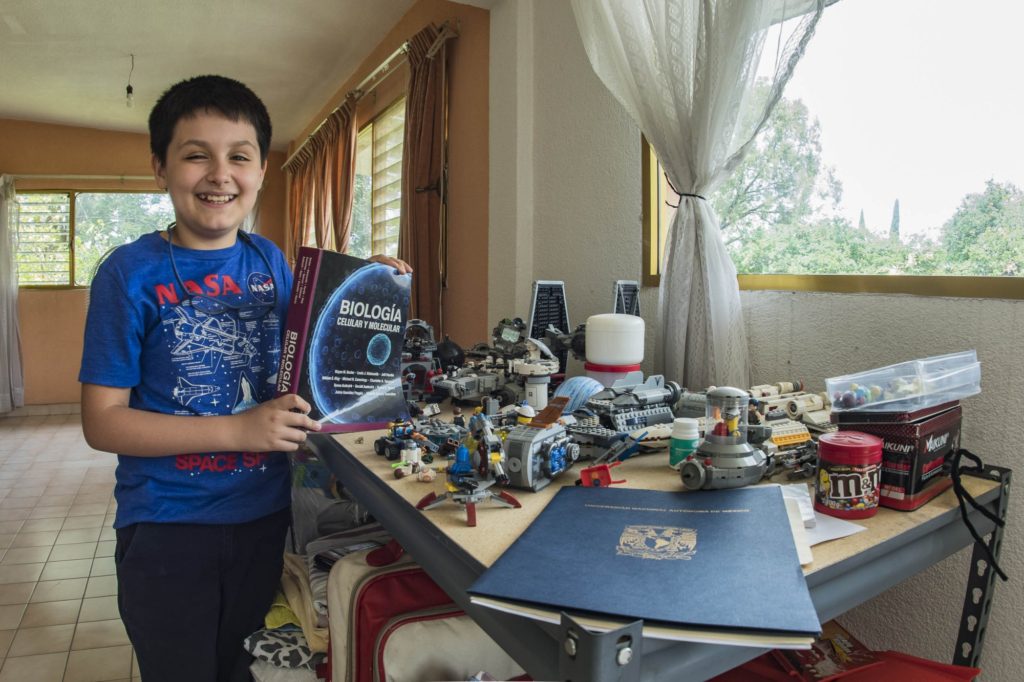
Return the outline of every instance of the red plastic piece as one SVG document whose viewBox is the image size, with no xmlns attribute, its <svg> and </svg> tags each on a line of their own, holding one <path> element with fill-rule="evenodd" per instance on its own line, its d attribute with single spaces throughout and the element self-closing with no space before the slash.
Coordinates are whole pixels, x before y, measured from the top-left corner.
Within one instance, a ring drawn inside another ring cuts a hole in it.
<svg viewBox="0 0 1024 682">
<path fill-rule="evenodd" d="M 610 464 L 601 464 L 581 469 L 580 472 L 581 476 L 580 481 L 584 487 L 603 487 L 615 484 L 621 484 L 626 482 L 626 479 L 618 480 L 613 480 L 610 473 L 610 469 L 621 464 L 620 460 Z"/>
<path fill-rule="evenodd" d="M 438 496 L 433 492 L 431 492 L 425 496 L 416 504 L 416 508 L 422 510 L 430 503 L 437 499 Z"/>
<path fill-rule="evenodd" d="M 498 495 L 500 498 L 511 504 L 516 508 L 521 508 L 521 503 L 512 495 L 505 491 L 500 491 Z"/>
</svg>

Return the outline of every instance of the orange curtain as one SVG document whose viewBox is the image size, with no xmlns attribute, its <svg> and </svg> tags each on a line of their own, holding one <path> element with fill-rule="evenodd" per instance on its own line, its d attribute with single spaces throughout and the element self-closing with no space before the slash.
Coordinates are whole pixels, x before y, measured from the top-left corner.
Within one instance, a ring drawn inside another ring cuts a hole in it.
<svg viewBox="0 0 1024 682">
<path fill-rule="evenodd" d="M 310 236 L 317 247 L 344 252 L 348 245 L 354 188 L 354 175 L 356 140 L 353 99 L 349 98 L 331 114 L 286 165 L 285 170 L 290 173 L 289 196 L 289 211 L 290 225 L 289 254 L 294 263 L 300 248 Z"/>
<path fill-rule="evenodd" d="M 410 316 L 422 319 L 432 325 L 439 336 L 443 334 L 442 295 L 446 250 L 444 245 L 445 169 L 446 63 L 446 41 L 456 33 L 446 26 L 439 29 L 429 25 L 411 38 L 407 55 L 410 73 L 410 79 L 406 103 L 399 244 L 398 256 L 410 264 L 414 270 Z"/>
</svg>

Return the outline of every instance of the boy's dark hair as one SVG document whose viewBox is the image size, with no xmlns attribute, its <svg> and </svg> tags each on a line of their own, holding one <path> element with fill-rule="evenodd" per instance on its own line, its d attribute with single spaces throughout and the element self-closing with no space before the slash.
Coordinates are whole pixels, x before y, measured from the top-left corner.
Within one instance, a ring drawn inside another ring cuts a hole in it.
<svg viewBox="0 0 1024 682">
<path fill-rule="evenodd" d="M 157 101 L 149 116 L 150 143 L 152 152 L 162 164 L 166 164 L 166 156 L 177 122 L 183 118 L 191 117 L 202 111 L 216 112 L 233 121 L 245 120 L 255 128 L 262 162 L 267 159 L 272 132 L 270 117 L 264 104 L 254 92 L 237 80 L 215 75 L 203 75 L 182 81 L 170 87 Z"/>
</svg>

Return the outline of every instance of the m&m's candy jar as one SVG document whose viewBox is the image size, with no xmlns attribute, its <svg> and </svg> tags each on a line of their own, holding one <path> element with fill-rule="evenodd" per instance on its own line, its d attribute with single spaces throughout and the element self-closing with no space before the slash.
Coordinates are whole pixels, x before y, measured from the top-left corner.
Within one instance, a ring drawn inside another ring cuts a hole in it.
<svg viewBox="0 0 1024 682">
<path fill-rule="evenodd" d="M 837 517 L 851 519 L 870 517 L 878 511 L 880 472 L 882 460 L 882 440 L 876 436 L 855 431 L 839 431 L 824 434 L 818 439 L 819 459 L 816 478 L 814 507 L 817 511 Z"/>
</svg>

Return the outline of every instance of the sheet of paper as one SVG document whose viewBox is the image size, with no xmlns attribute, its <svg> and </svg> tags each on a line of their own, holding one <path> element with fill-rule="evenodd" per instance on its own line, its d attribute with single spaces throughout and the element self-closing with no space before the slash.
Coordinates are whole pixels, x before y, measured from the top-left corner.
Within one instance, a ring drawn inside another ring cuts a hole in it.
<svg viewBox="0 0 1024 682">
<path fill-rule="evenodd" d="M 865 527 L 846 520 L 815 512 L 816 522 L 815 527 L 806 529 L 809 544 L 813 546 L 819 543 L 848 536 L 867 529 Z"/>
<path fill-rule="evenodd" d="M 799 504 L 800 513 L 806 528 L 812 528 L 815 524 L 815 514 L 813 506 L 812 496 L 807 483 L 793 483 L 795 484 L 780 485 L 784 499 L 795 499 Z"/>
<path fill-rule="evenodd" d="M 798 501 L 793 498 L 788 497 L 784 499 L 790 524 L 790 528 L 793 535 L 799 559 L 801 565 L 807 565 L 813 562 L 813 556 L 804 525 L 801 517 L 801 513 Z"/>
</svg>

